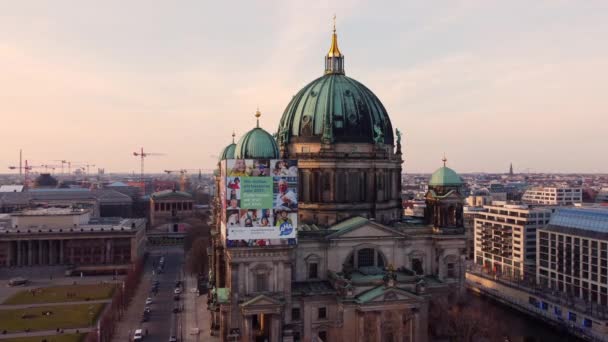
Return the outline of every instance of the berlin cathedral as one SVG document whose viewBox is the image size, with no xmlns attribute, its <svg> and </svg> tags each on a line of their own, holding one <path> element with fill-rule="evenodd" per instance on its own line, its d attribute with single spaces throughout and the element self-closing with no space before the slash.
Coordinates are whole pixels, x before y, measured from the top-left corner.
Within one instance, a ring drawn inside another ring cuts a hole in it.
<svg viewBox="0 0 608 342">
<path fill-rule="evenodd" d="M 325 57 L 324 74 L 301 89 L 287 105 L 274 135 L 257 126 L 222 151 L 219 159 L 292 159 L 298 162 L 298 206 L 297 244 L 228 247 L 220 234 L 221 209 L 219 191 L 215 199 L 210 263 L 210 290 L 208 304 L 212 318 L 211 333 L 224 341 L 384 341 L 410 341 L 423 342 L 429 339 L 429 307 L 431 299 L 456 293 L 463 288 L 465 241 L 462 215 L 463 203 L 461 178 L 445 164 L 432 175 L 426 197 L 427 206 L 424 221 L 404 220 L 401 195 L 401 178 L 404 156 L 399 129 L 394 132 L 388 113 L 378 97 L 363 84 L 345 75 L 344 56 L 338 47 L 337 35 L 334 27 L 329 51 Z"/>
</svg>

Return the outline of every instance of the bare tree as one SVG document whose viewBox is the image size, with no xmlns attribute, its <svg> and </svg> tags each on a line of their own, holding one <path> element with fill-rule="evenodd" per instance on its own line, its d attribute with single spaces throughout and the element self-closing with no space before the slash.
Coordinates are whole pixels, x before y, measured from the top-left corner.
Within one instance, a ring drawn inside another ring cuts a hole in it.
<svg viewBox="0 0 608 342">
<path fill-rule="evenodd" d="M 187 257 L 186 264 L 188 271 L 192 274 L 206 274 L 208 271 L 208 260 L 207 249 L 210 245 L 210 239 L 206 237 L 199 236 L 193 241 L 192 246 L 189 251 Z"/>
</svg>

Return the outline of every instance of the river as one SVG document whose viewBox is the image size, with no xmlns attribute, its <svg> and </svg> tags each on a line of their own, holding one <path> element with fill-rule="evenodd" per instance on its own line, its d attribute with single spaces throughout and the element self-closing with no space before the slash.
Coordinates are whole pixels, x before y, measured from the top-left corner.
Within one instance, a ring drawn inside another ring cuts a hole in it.
<svg viewBox="0 0 608 342">
<path fill-rule="evenodd" d="M 468 291 L 468 304 L 477 308 L 487 316 L 492 317 L 497 321 L 498 325 L 502 326 L 508 333 L 510 342 L 577 342 L 581 340 L 564 332 L 560 332 L 558 329 L 539 320 L 524 314 L 518 311 L 475 293 Z"/>
</svg>

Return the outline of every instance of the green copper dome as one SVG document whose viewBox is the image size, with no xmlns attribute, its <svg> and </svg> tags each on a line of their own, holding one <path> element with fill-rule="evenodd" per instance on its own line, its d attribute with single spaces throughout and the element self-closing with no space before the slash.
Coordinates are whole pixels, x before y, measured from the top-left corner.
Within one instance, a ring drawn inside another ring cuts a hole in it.
<svg viewBox="0 0 608 342">
<path fill-rule="evenodd" d="M 310 83 L 297 93 L 288 105 L 283 114 L 279 127 L 279 143 L 287 143 L 294 141 L 312 141 L 320 139 L 325 143 L 340 142 L 355 142 L 393 144 L 393 136 L 391 123 L 388 114 L 380 101 L 367 87 L 353 79 L 339 73 L 330 73 L 319 78 Z"/>
<path fill-rule="evenodd" d="M 235 157 L 235 153 L 236 145 L 234 142 L 229 145 L 225 147 L 220 155 L 220 156 L 219 160 L 234 159 Z"/>
<path fill-rule="evenodd" d="M 429 186 L 459 186 L 463 185 L 463 182 L 459 175 L 453 170 L 445 166 L 443 166 L 434 172 L 431 177 L 429 182 Z"/>
<path fill-rule="evenodd" d="M 386 110 L 375 94 L 362 84 L 344 75 L 344 57 L 338 48 L 337 41 L 337 36 L 334 28 L 330 50 L 325 58 L 325 75 L 311 82 L 298 92 L 286 107 L 279 125 L 278 136 L 279 144 L 286 144 L 292 142 L 315 142 L 332 143 L 336 142 L 355 143 L 359 142 L 366 143 L 393 144 L 393 136 L 391 123 Z"/>
<path fill-rule="evenodd" d="M 234 156 L 237 159 L 252 159 L 256 158 L 275 159 L 279 157 L 279 151 L 277 143 L 272 135 L 263 129 L 259 127 L 259 116 L 261 115 L 258 110 L 256 114 L 258 121 L 257 127 L 251 130 L 241 137 L 235 147 Z"/>
</svg>

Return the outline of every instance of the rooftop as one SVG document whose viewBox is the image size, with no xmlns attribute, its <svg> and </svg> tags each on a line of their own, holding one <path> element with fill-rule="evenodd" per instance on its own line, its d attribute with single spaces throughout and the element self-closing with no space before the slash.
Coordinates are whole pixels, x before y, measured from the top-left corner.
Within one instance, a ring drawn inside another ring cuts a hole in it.
<svg viewBox="0 0 608 342">
<path fill-rule="evenodd" d="M 53 226 L 39 225 L 24 227 L 0 227 L 0 237 L 1 239 L 3 234 L 50 234 L 87 233 L 116 232 L 132 232 L 145 228 L 146 219 L 131 219 L 109 218 L 105 220 L 91 221 L 87 224 L 83 224 L 74 226 L 57 227 Z"/>
<path fill-rule="evenodd" d="M 23 210 L 23 211 L 12 214 L 12 216 L 58 216 L 77 215 L 81 215 L 89 212 L 88 210 L 82 209 L 60 208 L 53 207 L 51 208 L 42 208 Z"/>
<path fill-rule="evenodd" d="M 549 225 L 554 226 L 584 230 L 588 230 L 603 233 L 608 233 L 608 209 L 603 209 L 599 208 L 595 209 L 567 208 L 559 208 L 551 218 Z"/>
</svg>

